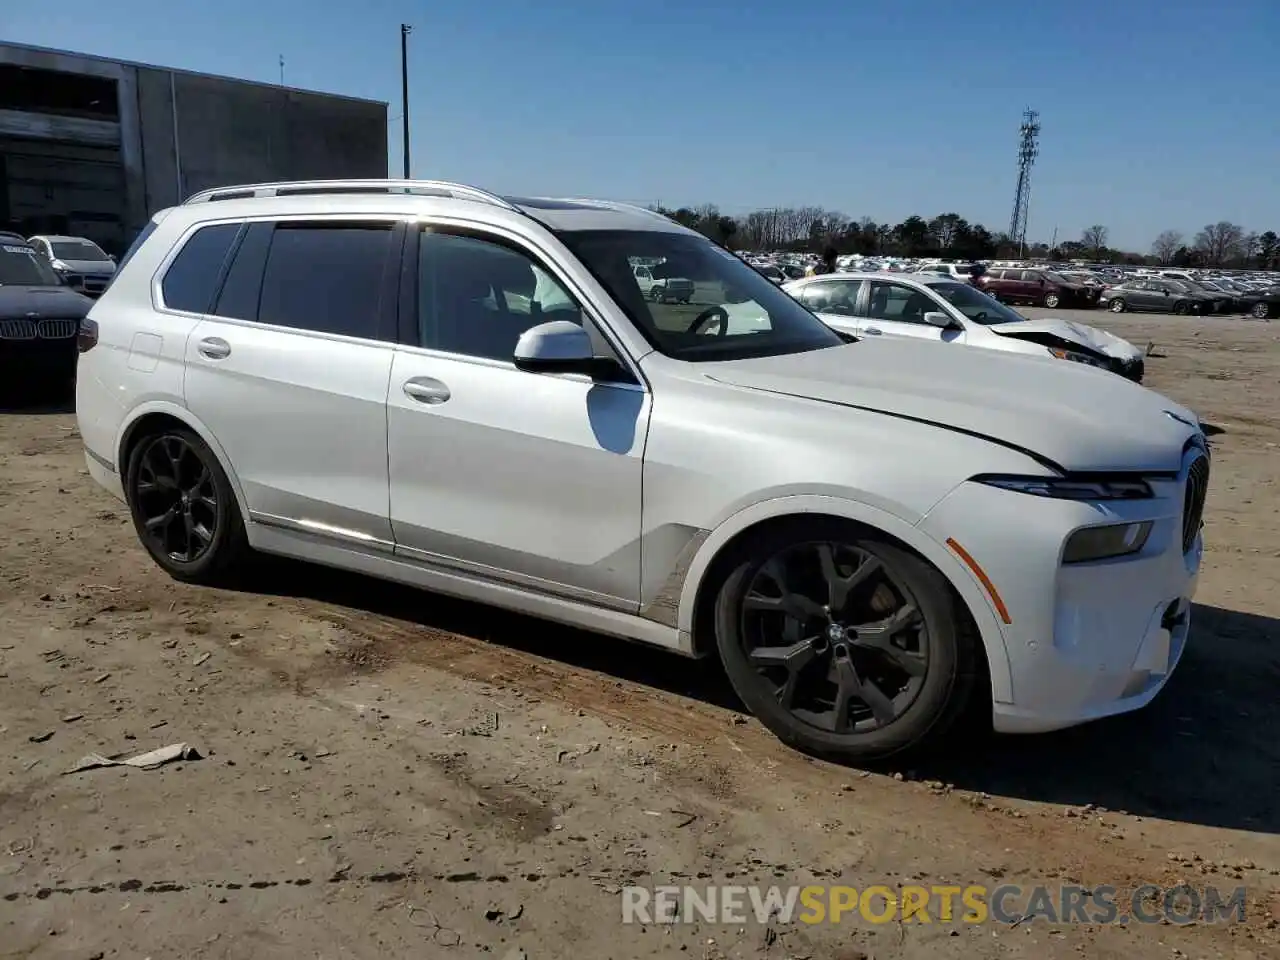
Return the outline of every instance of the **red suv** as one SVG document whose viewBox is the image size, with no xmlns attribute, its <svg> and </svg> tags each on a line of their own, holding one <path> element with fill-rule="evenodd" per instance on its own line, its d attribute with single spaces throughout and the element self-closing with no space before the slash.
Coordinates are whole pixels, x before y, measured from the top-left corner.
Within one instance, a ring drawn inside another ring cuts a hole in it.
<svg viewBox="0 0 1280 960">
<path fill-rule="evenodd" d="M 1095 307 L 1098 299 L 1098 290 L 1073 281 L 1053 271 L 1038 269 L 1012 268 L 995 268 L 989 270 L 979 281 L 984 289 L 993 296 L 1004 302 L 1042 305 L 1050 308 L 1065 307 Z"/>
</svg>

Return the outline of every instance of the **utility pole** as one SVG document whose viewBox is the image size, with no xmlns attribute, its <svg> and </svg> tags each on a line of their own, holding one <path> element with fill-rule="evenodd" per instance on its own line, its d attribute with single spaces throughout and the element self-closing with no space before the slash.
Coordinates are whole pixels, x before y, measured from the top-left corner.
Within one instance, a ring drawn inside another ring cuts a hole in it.
<svg viewBox="0 0 1280 960">
<path fill-rule="evenodd" d="M 401 24 L 402 95 L 402 127 L 403 149 L 403 177 L 409 180 L 411 167 L 410 162 L 409 88 L 408 83 L 407 38 L 412 29 L 411 25 Z"/>
<path fill-rule="evenodd" d="M 283 55 L 279 55 L 279 67 L 280 85 L 284 87 L 284 69 L 285 63 Z"/>
</svg>

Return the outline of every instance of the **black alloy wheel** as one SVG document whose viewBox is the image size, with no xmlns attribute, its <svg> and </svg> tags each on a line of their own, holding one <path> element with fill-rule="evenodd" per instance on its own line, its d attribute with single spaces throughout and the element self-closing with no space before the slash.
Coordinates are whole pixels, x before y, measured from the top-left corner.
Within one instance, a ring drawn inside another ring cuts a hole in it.
<svg viewBox="0 0 1280 960">
<path fill-rule="evenodd" d="M 759 543 L 724 583 L 717 604 L 717 641 L 729 677 L 740 697 L 779 738 L 803 750 L 844 760 L 869 760 L 912 747 L 946 727 L 967 700 L 974 664 L 973 639 L 959 628 L 954 600 L 944 579 L 933 567 L 899 547 L 833 520 L 820 531 L 798 521 L 790 535 Z"/>
<path fill-rule="evenodd" d="M 130 454 L 126 478 L 126 492 L 138 537 L 156 562 L 173 577 L 194 582 L 211 583 L 220 581 L 233 562 L 247 554 L 247 543 L 238 506 L 226 475 L 211 450 L 195 433 L 177 427 L 148 436 L 137 443 Z"/>
<path fill-rule="evenodd" d="M 1259 301 L 1252 306 L 1250 313 L 1254 318 L 1261 319 L 1267 319 L 1269 312 L 1269 304 L 1265 301 Z"/>
</svg>

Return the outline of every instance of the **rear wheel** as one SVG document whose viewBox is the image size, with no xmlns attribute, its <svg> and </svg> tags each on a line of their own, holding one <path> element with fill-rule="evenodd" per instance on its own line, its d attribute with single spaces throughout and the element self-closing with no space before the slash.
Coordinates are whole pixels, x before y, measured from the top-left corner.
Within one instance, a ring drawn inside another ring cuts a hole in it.
<svg viewBox="0 0 1280 960">
<path fill-rule="evenodd" d="M 1124 300 L 1119 297 L 1114 297 L 1109 303 L 1109 309 L 1111 312 L 1119 314 L 1124 312 L 1126 308 Z"/>
<path fill-rule="evenodd" d="M 1269 304 L 1264 301 L 1260 301 L 1252 306 L 1250 311 L 1250 315 L 1258 319 L 1266 319 L 1269 315 Z"/>
<path fill-rule="evenodd" d="M 186 428 L 171 427 L 147 436 L 134 445 L 127 464 L 125 490 L 137 534 L 155 562 L 175 579 L 197 583 L 225 582 L 237 564 L 248 558 L 249 550 L 241 514 L 229 481 L 214 454 L 198 435 Z"/>
<path fill-rule="evenodd" d="M 1176 301 L 1173 306 L 1173 311 L 1175 315 L 1186 315 L 1188 312 L 1188 304 L 1184 301 Z"/>
<path fill-rule="evenodd" d="M 1059 306 L 1060 300 L 1059 296 L 1055 293 L 1049 293 L 1044 298 L 1044 306 L 1048 308 L 1056 308 Z"/>
<path fill-rule="evenodd" d="M 942 734 L 963 711 L 973 686 L 976 647 L 971 631 L 961 629 L 955 598 L 942 574 L 917 556 L 855 524 L 833 520 L 799 521 L 767 531 L 740 546 L 733 560 L 733 568 L 719 589 L 715 611 L 716 642 L 728 676 L 743 703 L 779 738 L 800 750 L 842 761 L 869 761 L 903 751 Z"/>
</svg>

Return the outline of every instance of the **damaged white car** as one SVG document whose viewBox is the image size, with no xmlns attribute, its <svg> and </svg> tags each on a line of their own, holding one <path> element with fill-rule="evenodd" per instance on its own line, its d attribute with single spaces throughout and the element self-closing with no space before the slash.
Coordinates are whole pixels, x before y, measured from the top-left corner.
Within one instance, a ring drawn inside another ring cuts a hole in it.
<svg viewBox="0 0 1280 960">
<path fill-rule="evenodd" d="M 861 273 L 841 273 L 816 276 L 788 283 L 783 287 L 836 331 L 863 337 L 908 337 L 1070 361 L 1107 369 L 1139 383 L 1144 375 L 1145 352 L 1122 339 L 1097 328 L 1061 319 L 1030 320 L 971 285 L 940 276 Z"/>
</svg>

